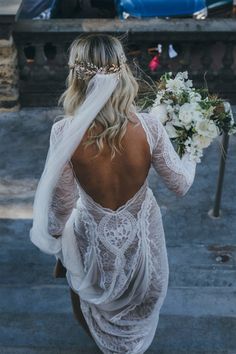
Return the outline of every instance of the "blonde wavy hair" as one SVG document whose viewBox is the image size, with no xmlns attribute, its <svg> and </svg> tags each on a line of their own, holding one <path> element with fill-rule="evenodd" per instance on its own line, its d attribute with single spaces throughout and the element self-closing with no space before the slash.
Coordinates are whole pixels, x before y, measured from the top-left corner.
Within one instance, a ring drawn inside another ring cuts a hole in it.
<svg viewBox="0 0 236 354">
<path fill-rule="evenodd" d="M 132 122 L 132 112 L 134 112 L 134 101 L 137 95 L 138 89 L 138 85 L 127 63 L 124 63 L 121 69 L 119 82 L 114 92 L 88 129 L 88 139 L 85 144 L 86 146 L 96 143 L 99 154 L 103 149 L 105 140 L 111 150 L 111 156 L 114 157 L 116 152 L 120 152 L 122 148 L 121 141 L 126 132 L 128 121 Z M 124 58 L 124 51 L 121 42 L 116 38 L 109 35 L 94 34 L 77 38 L 70 46 L 69 63 L 69 67 L 73 67 L 76 62 L 92 63 L 98 67 L 102 67 L 121 64 L 120 58 Z M 82 104 L 85 99 L 86 90 L 91 77 L 84 79 L 80 79 L 76 74 L 75 70 L 71 69 L 67 79 L 67 88 L 58 101 L 63 104 L 65 114 L 70 116 L 74 114 L 75 110 Z M 98 124 L 103 130 L 97 130 Z"/>
</svg>

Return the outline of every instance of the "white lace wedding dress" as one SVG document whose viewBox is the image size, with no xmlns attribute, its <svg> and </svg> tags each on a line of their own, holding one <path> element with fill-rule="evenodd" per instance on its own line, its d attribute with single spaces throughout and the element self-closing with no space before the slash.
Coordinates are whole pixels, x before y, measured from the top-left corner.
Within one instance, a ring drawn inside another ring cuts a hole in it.
<svg viewBox="0 0 236 354">
<path fill-rule="evenodd" d="M 159 312 L 167 292 L 168 278 L 168 264 L 165 240 L 160 209 L 151 190 L 148 186 L 147 180 L 135 195 L 116 211 L 103 207 L 94 201 L 83 189 L 76 178 L 72 168 L 72 164 L 68 161 L 54 192 L 49 215 L 49 234 L 63 234 L 61 240 L 62 247 L 58 255 L 67 270 L 67 279 L 70 287 L 81 297 L 81 308 L 92 335 L 102 352 L 107 354 L 122 353 L 136 354 L 145 352 L 152 342 L 158 322 Z M 189 160 L 187 153 L 181 160 L 177 155 L 162 125 L 157 118 L 145 113 L 137 115 L 146 133 L 152 157 L 152 166 L 163 179 L 169 189 L 181 195 L 185 194 L 192 184 L 195 173 L 195 163 Z M 51 145 L 55 144 L 60 139 L 67 124 L 70 124 L 70 119 L 65 118 L 53 125 L 51 136 Z"/>
</svg>

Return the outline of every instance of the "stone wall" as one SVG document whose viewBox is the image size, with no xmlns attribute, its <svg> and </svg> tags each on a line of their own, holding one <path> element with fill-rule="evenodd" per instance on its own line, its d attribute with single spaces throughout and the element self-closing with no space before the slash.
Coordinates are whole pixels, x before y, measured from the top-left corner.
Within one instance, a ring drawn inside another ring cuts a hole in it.
<svg viewBox="0 0 236 354">
<path fill-rule="evenodd" d="M 135 63 L 150 77 L 154 80 L 158 80 L 163 73 L 170 71 L 174 73 L 187 70 L 196 88 L 208 86 L 210 93 L 216 94 L 236 105 L 236 21 L 232 19 L 208 19 L 203 21 L 190 19 L 154 19 L 141 19 L 123 21 L 116 19 L 73 19 L 29 20 L 18 20 L 13 27 L 13 36 L 18 52 L 20 78 L 19 82 L 20 102 L 22 107 L 49 106 L 56 106 L 61 93 L 65 90 L 65 81 L 68 74 L 68 49 L 71 43 L 80 33 L 104 33 L 113 34 L 123 39 L 129 63 L 134 68 L 135 74 L 138 73 Z M 160 65 L 156 71 L 152 72 L 148 66 L 155 53 L 155 49 L 159 43 L 162 49 L 159 59 Z M 170 56 L 170 44 L 176 52 L 177 56 Z"/>
<path fill-rule="evenodd" d="M 19 78 L 17 64 L 18 66 L 17 52 L 16 48 L 14 44 L 12 36 L 8 39 L 0 39 L 0 112 L 7 111 L 15 111 L 19 109 L 19 95 L 18 86 Z"/>
</svg>

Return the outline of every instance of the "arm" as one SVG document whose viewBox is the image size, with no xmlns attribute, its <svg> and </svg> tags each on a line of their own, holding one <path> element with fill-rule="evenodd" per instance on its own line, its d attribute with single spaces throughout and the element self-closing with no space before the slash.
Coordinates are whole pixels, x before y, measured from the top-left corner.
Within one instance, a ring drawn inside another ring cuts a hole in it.
<svg viewBox="0 0 236 354">
<path fill-rule="evenodd" d="M 72 211 L 76 204 L 78 197 L 78 190 L 72 167 L 70 163 L 71 162 L 67 162 L 60 177 L 56 186 L 53 192 L 51 204 L 49 208 L 48 223 L 48 231 L 52 236 L 57 238 L 61 235 L 66 223 L 69 218 Z M 51 132 L 50 143 L 51 149 L 55 145 L 62 131 L 61 127 L 59 124 L 61 121 L 54 125 Z"/>
<path fill-rule="evenodd" d="M 156 135 L 156 143 L 153 150 L 152 158 L 152 162 L 153 166 L 157 172 L 163 179 L 168 188 L 174 192 L 179 195 L 185 195 L 191 186 L 193 182 L 195 175 L 196 164 L 194 161 L 190 161 L 188 153 L 185 153 L 181 159 L 176 152 L 169 138 L 165 129 L 160 121 L 156 118 L 155 118 L 157 126 Z"/>
</svg>

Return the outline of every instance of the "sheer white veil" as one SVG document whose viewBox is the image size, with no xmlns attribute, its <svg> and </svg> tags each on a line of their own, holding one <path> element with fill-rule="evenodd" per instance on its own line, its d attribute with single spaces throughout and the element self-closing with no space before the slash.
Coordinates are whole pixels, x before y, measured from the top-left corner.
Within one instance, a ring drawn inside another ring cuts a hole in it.
<svg viewBox="0 0 236 354">
<path fill-rule="evenodd" d="M 33 243 L 45 253 L 56 255 L 61 249 L 61 236 L 57 239 L 51 236 L 48 232 L 48 218 L 49 208 L 52 197 L 53 191 L 57 183 L 65 165 L 70 159 L 83 137 L 86 131 L 92 122 L 111 96 L 115 89 L 119 80 L 119 73 L 105 74 L 98 73 L 91 78 L 88 86 L 85 101 L 75 112 L 74 116 L 70 123 L 66 125 L 66 128 L 60 141 L 54 146 L 50 145 L 45 165 L 44 170 L 40 179 L 35 196 L 33 210 L 33 225 L 30 231 L 30 238 Z"/>
</svg>

